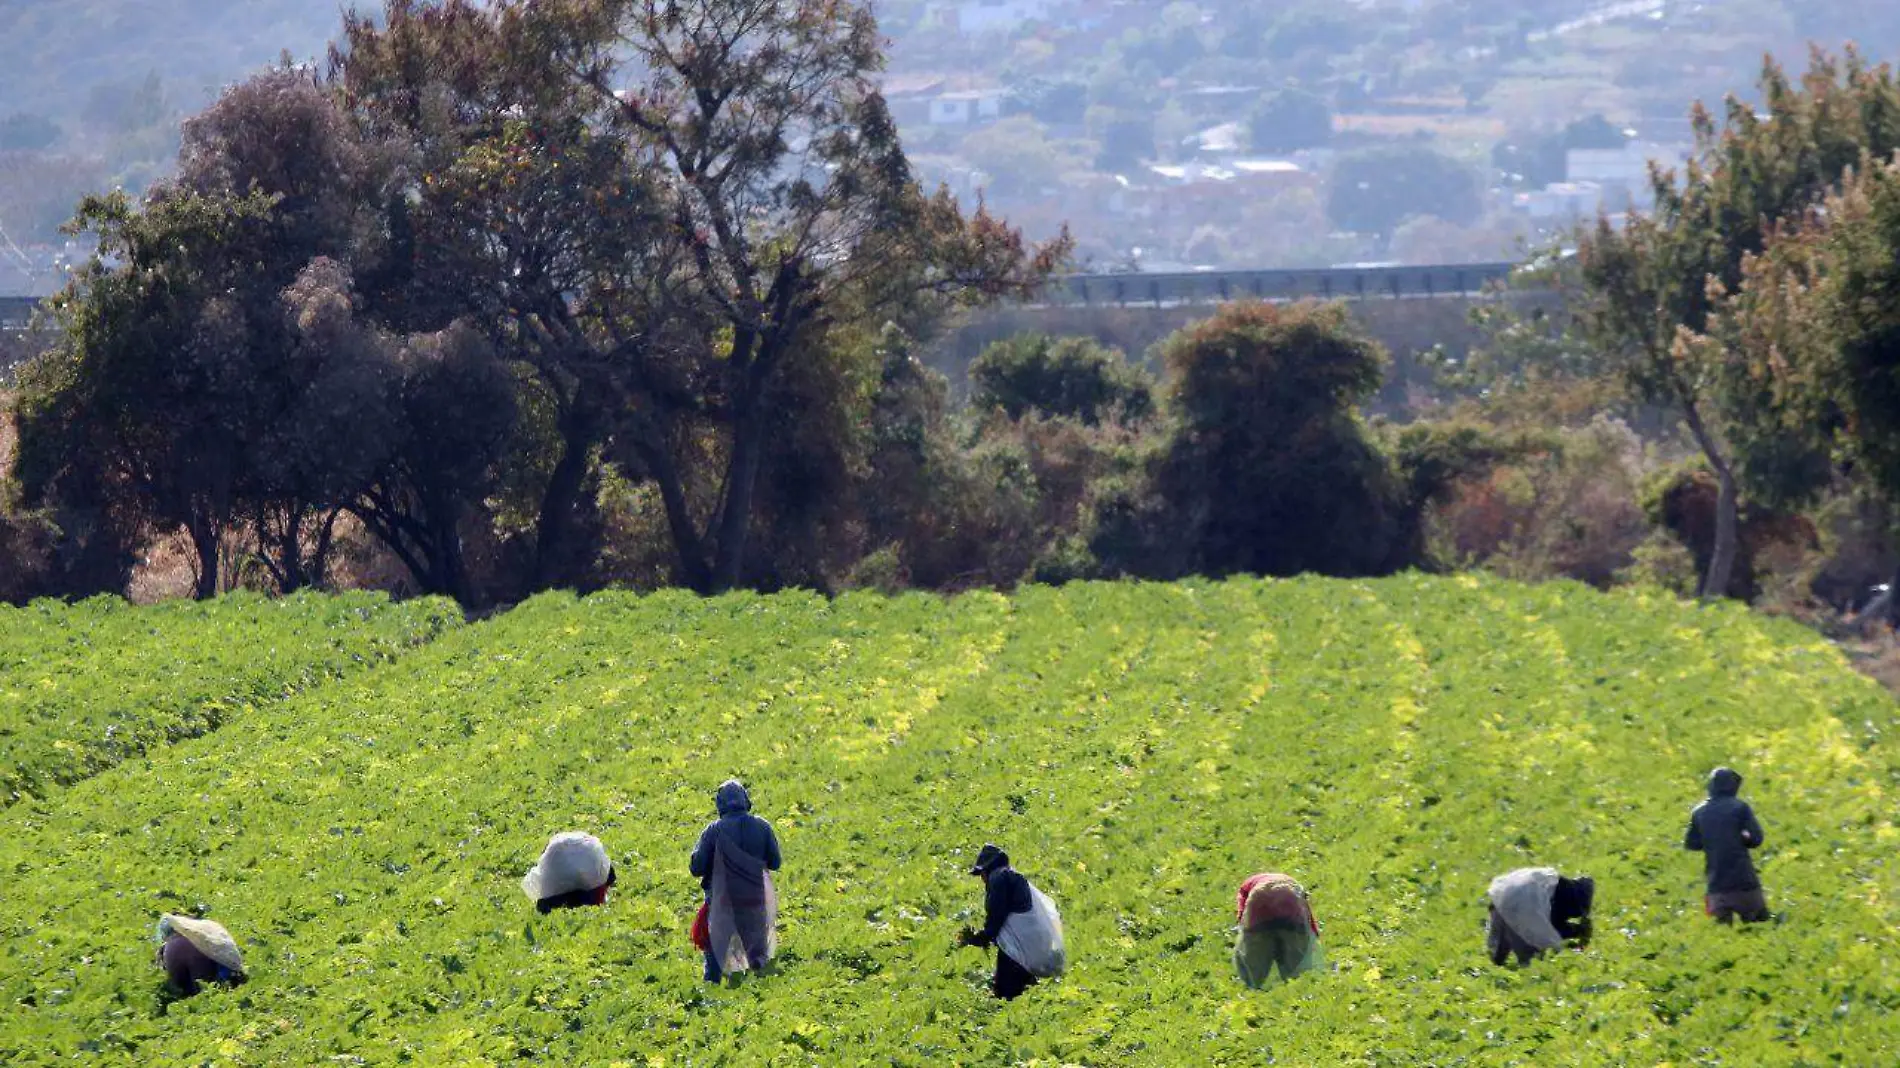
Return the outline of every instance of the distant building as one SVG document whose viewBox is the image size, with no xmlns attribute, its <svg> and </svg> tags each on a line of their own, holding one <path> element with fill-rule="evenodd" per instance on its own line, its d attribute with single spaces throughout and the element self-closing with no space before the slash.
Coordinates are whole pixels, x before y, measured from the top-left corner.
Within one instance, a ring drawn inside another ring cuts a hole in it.
<svg viewBox="0 0 1900 1068">
<path fill-rule="evenodd" d="M 1264 92 L 1259 86 L 1243 85 L 1198 85 L 1181 89 L 1175 93 L 1176 97 L 1190 113 L 1213 116 L 1221 116 L 1244 113 L 1260 100 Z"/>
<path fill-rule="evenodd" d="M 946 80 L 943 76 L 929 75 L 925 76 L 888 76 L 879 86 L 893 118 L 901 126 L 922 125 L 931 121 L 932 102 L 948 89 Z"/>
<path fill-rule="evenodd" d="M 935 125 L 959 125 L 991 121 L 1000 117 L 1005 93 L 1001 90 L 968 90 L 944 93 L 930 101 L 929 121 Z"/>
<path fill-rule="evenodd" d="M 1056 0 L 940 0 L 926 8 L 926 23 L 967 36 L 1011 33 L 1028 23 L 1047 19 L 1057 5 Z"/>
<path fill-rule="evenodd" d="M 1157 163 L 1148 165 L 1146 169 L 1152 184 L 1175 186 L 1223 185 L 1244 186 L 1251 189 L 1273 186 L 1294 186 L 1311 184 L 1312 176 L 1296 162 L 1282 159 L 1236 159 L 1217 164 L 1198 162 L 1174 164 Z"/>
<path fill-rule="evenodd" d="M 1589 183 L 1600 187 L 1639 207 L 1646 207 L 1652 199 L 1649 194 L 1649 167 L 1652 160 L 1678 170 L 1691 156 L 1691 147 L 1685 144 L 1660 144 L 1645 142 L 1633 142 L 1620 149 L 1574 149 L 1566 152 L 1566 182 L 1571 183 Z"/>
<path fill-rule="evenodd" d="M 1594 218 L 1602 211 L 1605 203 L 1605 187 L 1594 182 L 1565 182 L 1552 184 L 1541 190 L 1518 194 L 1515 199 L 1515 206 L 1535 221 L 1564 221 Z"/>
<path fill-rule="evenodd" d="M 1183 139 L 1183 147 L 1199 155 L 1215 157 L 1225 157 L 1237 154 L 1243 149 L 1246 131 L 1240 122 L 1226 122 L 1202 130 Z"/>
</svg>

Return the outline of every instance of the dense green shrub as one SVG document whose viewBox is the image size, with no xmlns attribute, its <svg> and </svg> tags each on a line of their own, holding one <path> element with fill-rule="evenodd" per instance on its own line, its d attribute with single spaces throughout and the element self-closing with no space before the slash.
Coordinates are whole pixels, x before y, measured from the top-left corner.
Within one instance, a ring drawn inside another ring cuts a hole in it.
<svg viewBox="0 0 1900 1068">
<path fill-rule="evenodd" d="M 1090 425 L 1110 420 L 1138 422 L 1153 414 L 1155 406 L 1153 376 L 1128 362 L 1123 353 L 1086 338 L 1027 334 L 988 345 L 969 368 L 976 407 L 999 409 L 1015 420 L 1032 412 L 1071 417 Z"/>
</svg>

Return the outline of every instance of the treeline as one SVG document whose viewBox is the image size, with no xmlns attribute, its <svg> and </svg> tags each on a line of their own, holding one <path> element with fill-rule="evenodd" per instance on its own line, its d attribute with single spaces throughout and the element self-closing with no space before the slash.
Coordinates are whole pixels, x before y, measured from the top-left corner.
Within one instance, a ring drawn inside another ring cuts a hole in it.
<svg viewBox="0 0 1900 1068">
<path fill-rule="evenodd" d="M 242 83 L 185 126 L 176 175 L 136 203 L 118 194 L 85 200 L 75 226 L 96 236 L 101 254 L 54 304 L 60 341 L 19 372 L 14 403 L 16 516 L 12 538 L 44 547 L 22 591 L 70 593 L 122 588 L 153 533 L 186 532 L 202 596 L 225 584 L 234 552 L 279 590 L 329 582 L 341 534 L 356 533 L 399 562 L 416 588 L 480 604 L 546 586 L 596 582 L 614 521 L 662 534 L 665 579 L 705 590 L 816 581 L 852 523 L 853 488 L 872 476 L 869 423 L 883 373 L 885 324 L 917 334 L 955 307 L 1032 291 L 1066 254 L 1066 240 L 1032 248 L 1000 221 L 917 187 L 873 80 L 883 58 L 868 8 L 832 0 L 787 5 L 763 0 L 492 5 L 394 1 L 380 21 L 350 16 L 324 73 L 285 68 Z"/>
<path fill-rule="evenodd" d="M 872 79 L 883 58 L 867 9 L 839 1 L 716 0 L 484 5 L 395 1 L 380 22 L 350 18 L 324 72 L 280 68 L 238 85 L 185 125 L 176 176 L 136 202 L 117 194 L 86 199 L 74 226 L 96 236 L 101 253 L 54 302 L 55 340 L 13 382 L 5 596 L 122 591 L 179 541 L 198 597 L 227 588 L 383 585 L 492 605 L 550 587 L 963 587 L 1115 575 L 1382 573 L 1425 562 L 1421 516 L 1460 460 L 1441 454 L 1416 471 L 1356 413 L 1381 381 L 1387 357 L 1334 307 L 1236 306 L 1173 337 L 1160 350 L 1166 385 L 1116 352 L 1075 340 L 1022 337 L 991 348 L 973 367 L 974 403 L 964 407 L 916 354 L 958 309 L 1034 292 L 1065 259 L 1067 239 L 1033 247 L 999 220 L 918 188 Z"/>
<path fill-rule="evenodd" d="M 556 5 L 399 2 L 377 23 L 351 19 L 324 72 L 280 69 L 243 83 L 186 125 L 177 176 L 142 200 L 90 198 L 78 215 L 103 252 L 56 302 L 53 344 L 17 372 L 0 445 L 0 597 L 123 592 L 180 543 L 197 595 L 232 587 L 370 586 L 449 594 L 476 608 L 552 587 L 961 588 L 1092 577 L 1387 572 L 1410 567 L 1488 567 L 1517 576 L 1656 583 L 1706 595 L 1850 603 L 1894 559 L 1891 518 L 1900 479 L 1896 328 L 1900 94 L 1890 70 L 1819 55 L 1801 80 L 1766 69 L 1760 109 L 1731 102 L 1722 121 L 1698 112 L 1702 154 L 1685 175 L 1657 175 L 1655 213 L 1578 235 L 1577 255 L 1551 255 L 1534 283 L 1563 288 L 1571 313 L 1512 313 L 1540 302 L 1487 305 L 1473 357 L 1402 369 L 1333 306 L 1233 305 L 1170 336 L 1139 362 L 1087 339 L 1020 336 L 991 345 L 954 385 L 919 358 L 960 309 L 1033 293 L 1065 260 L 1067 240 L 1032 247 L 1003 222 L 918 188 L 870 77 L 882 59 L 869 13 L 847 2 L 596 0 Z M 1397 381 L 1406 422 L 1364 416 L 1365 402 Z"/>
<path fill-rule="evenodd" d="M 1900 352 L 1884 332 L 1900 312 L 1900 289 L 1884 200 L 1900 149 L 1900 86 L 1891 70 L 1850 51 L 1840 58 L 1817 52 L 1800 76 L 1767 64 L 1753 99 L 1693 111 L 1699 151 L 1683 171 L 1653 174 L 1654 211 L 1588 226 L 1573 237 L 1574 253 L 1552 249 L 1526 283 L 1562 293 L 1562 311 L 1519 315 L 1503 304 L 1481 310 L 1485 341 L 1470 358 L 1438 367 L 1431 417 L 1542 437 L 1558 447 L 1529 466 L 1511 458 L 1455 488 L 1427 537 L 1443 558 L 1525 574 L 1660 583 L 1686 594 L 1749 599 L 1821 619 L 1866 605 L 1876 584 L 1891 584 L 1900 560 L 1893 533 L 1900 488 L 1898 394 L 1892 393 Z M 1526 555 L 1529 540 L 1547 548 Z"/>
</svg>

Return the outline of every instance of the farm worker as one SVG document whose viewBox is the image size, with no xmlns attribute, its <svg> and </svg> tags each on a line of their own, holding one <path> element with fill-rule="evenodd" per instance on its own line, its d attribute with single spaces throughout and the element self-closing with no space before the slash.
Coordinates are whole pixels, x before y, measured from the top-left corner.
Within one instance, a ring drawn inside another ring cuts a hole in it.
<svg viewBox="0 0 1900 1068">
<path fill-rule="evenodd" d="M 536 864 L 522 880 L 522 889 L 543 915 L 555 909 L 603 905 L 617 876 L 606 850 L 599 840 L 591 834 L 571 831 L 558 834 L 551 838 Z"/>
<path fill-rule="evenodd" d="M 969 873 L 985 881 L 986 922 L 981 932 L 965 929 L 959 937 L 962 945 L 981 947 L 996 945 L 998 950 L 991 992 L 999 999 L 1012 1000 L 1039 979 L 1061 975 L 1066 963 L 1061 921 L 1054 904 L 1024 876 L 1012 869 L 1008 855 L 993 843 L 983 845 Z"/>
<path fill-rule="evenodd" d="M 242 984 L 246 979 L 242 956 L 233 938 L 223 926 L 212 921 L 164 913 L 157 926 L 157 962 L 165 971 L 171 984 L 186 997 L 200 992 L 202 983 L 213 982 L 231 986 Z"/>
<path fill-rule="evenodd" d="M 1323 966 L 1318 926 L 1305 891 L 1289 876 L 1278 873 L 1262 873 L 1251 876 L 1241 884 L 1237 898 L 1237 921 L 1239 934 L 1234 953 L 1235 966 L 1244 984 L 1256 989 L 1269 984 L 1276 963 L 1282 981 Z"/>
<path fill-rule="evenodd" d="M 770 873 L 781 868 L 780 847 L 770 823 L 752 813 L 748 790 L 737 780 L 727 780 L 714 793 L 718 817 L 704 829 L 690 860 L 690 873 L 700 879 L 706 895 L 704 977 L 706 982 L 718 982 L 723 976 L 763 968 L 776 953 L 776 893 Z"/>
<path fill-rule="evenodd" d="M 1487 929 L 1488 948 L 1494 964 L 1502 964 L 1513 953 L 1521 966 L 1540 954 L 1561 948 L 1568 938 L 1587 946 L 1591 934 L 1590 915 L 1594 893 L 1594 880 L 1584 877 L 1573 879 L 1561 876 L 1554 868 L 1521 868 L 1495 878 L 1487 891 L 1490 905 Z"/>
<path fill-rule="evenodd" d="M 1750 806 L 1738 797 L 1743 777 L 1729 767 L 1717 767 L 1708 778 L 1708 797 L 1692 810 L 1684 842 L 1686 849 L 1704 852 L 1706 885 L 1705 912 L 1727 925 L 1739 916 L 1744 922 L 1759 922 L 1770 918 L 1765 897 L 1749 852 L 1763 844 L 1764 832 Z"/>
</svg>

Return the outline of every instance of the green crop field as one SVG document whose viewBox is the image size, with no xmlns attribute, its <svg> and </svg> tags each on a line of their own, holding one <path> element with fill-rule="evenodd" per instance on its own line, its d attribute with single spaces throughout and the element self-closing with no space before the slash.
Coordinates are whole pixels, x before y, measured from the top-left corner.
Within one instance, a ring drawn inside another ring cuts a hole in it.
<svg viewBox="0 0 1900 1068">
<path fill-rule="evenodd" d="M 461 617 L 448 601 L 429 599 L 394 605 L 376 595 L 304 596 L 275 601 L 247 593 L 209 603 L 178 602 L 138 609 L 119 599 L 100 597 L 72 606 L 43 601 L 21 608 L 0 605 L 0 798 L 0 806 L 78 779 L 165 742 L 208 732 L 232 715 L 392 657 L 431 640 Z"/>
<path fill-rule="evenodd" d="M 0 812 L 0 1064 L 1046 1065 L 1887 1065 L 1900 1054 L 1895 703 L 1812 633 L 1731 608 L 1472 578 L 1030 588 L 1011 597 L 549 596 L 283 698 L 247 704 L 219 725 Z M 685 932 L 699 893 L 684 864 L 718 781 L 741 775 L 783 841 L 781 969 L 733 988 L 704 986 Z M 983 840 L 1000 841 L 1064 911 L 1071 971 L 1007 1006 L 986 997 L 987 956 L 952 943 L 980 911 L 980 886 L 962 872 Z M 1721 930 L 1700 914 L 1700 858 L 1679 848 L 1684 821 L 1709 766 L 1734 763 L 1770 836 L 1761 864 L 1778 925 Z M 1597 877 L 1596 944 L 1520 970 L 1493 968 L 1482 955 L 1483 892 L 1492 875 L 1531 862 Z M 1311 889 L 1333 969 L 1274 990 L 1245 992 L 1229 966 L 1234 886 L 1262 868 L 1292 872 Z M 149 933 L 160 911 L 202 910 L 244 944 L 253 981 L 162 1007 Z M 622 874 L 608 907 L 537 916 L 516 885 L 552 831 L 598 833 Z M 107 696 L 136 663 L 97 644 L 70 647 L 61 677 Z M 26 691 L 50 653 L 0 663 L 0 692 Z M 138 615 L 191 634 L 191 615 Z"/>
</svg>

